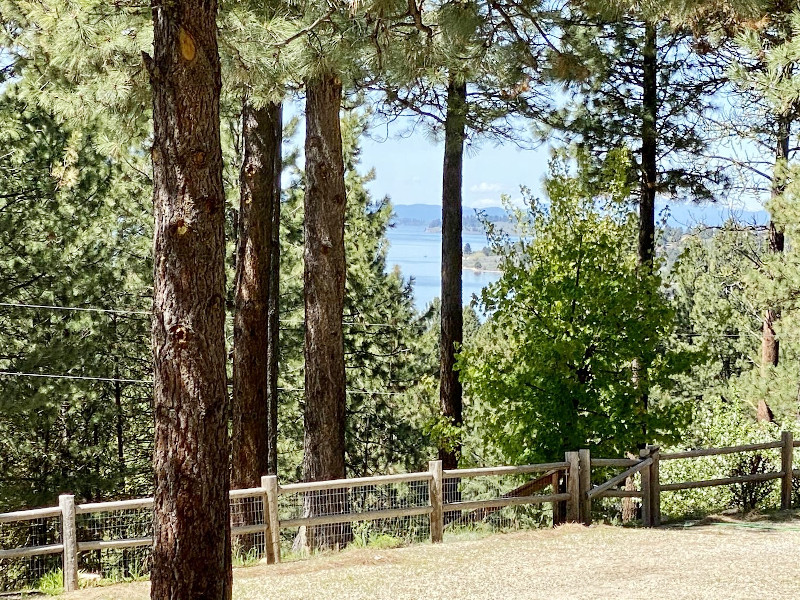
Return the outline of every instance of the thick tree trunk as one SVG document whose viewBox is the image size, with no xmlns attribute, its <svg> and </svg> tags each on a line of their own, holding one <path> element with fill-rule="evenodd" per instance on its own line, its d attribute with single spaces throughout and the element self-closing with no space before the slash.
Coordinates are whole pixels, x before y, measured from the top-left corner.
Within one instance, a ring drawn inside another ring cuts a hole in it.
<svg viewBox="0 0 800 600">
<path fill-rule="evenodd" d="M 275 437 L 271 427 L 274 414 L 271 404 L 275 397 L 270 393 L 271 357 L 269 342 L 273 248 L 273 225 L 274 205 L 280 202 L 281 148 L 282 137 L 281 106 L 273 103 L 257 110 L 246 100 L 243 104 L 242 119 L 243 159 L 240 178 L 241 191 L 236 258 L 233 371 L 233 446 L 231 484 L 233 488 L 257 487 L 262 476 L 270 473 L 270 459 Z"/>
<path fill-rule="evenodd" d="M 306 175 L 304 235 L 305 369 L 305 389 L 303 477 L 307 482 L 345 477 L 345 370 L 342 322 L 345 287 L 345 263 L 344 228 L 346 201 L 340 120 L 339 114 L 342 96 L 342 83 L 333 73 L 316 76 L 307 82 L 305 163 Z M 312 548 L 343 546 L 352 538 L 349 526 L 334 525 L 308 528 L 307 543 Z M 347 511 L 347 496 L 334 492 L 305 495 L 305 512 L 309 516 Z"/>
<path fill-rule="evenodd" d="M 440 350 L 440 405 L 442 416 L 456 427 L 462 426 L 462 386 L 454 368 L 456 347 L 463 341 L 462 284 L 462 202 L 463 160 L 466 125 L 466 82 L 459 82 L 451 75 L 448 87 L 443 174 L 442 207 L 441 317 Z M 461 444 L 456 444 L 453 448 L 439 448 L 439 457 L 445 469 L 457 468 Z"/>
<path fill-rule="evenodd" d="M 272 452 L 276 455 L 277 424 L 274 401 L 270 337 L 270 309 L 272 305 L 273 218 L 276 204 L 280 204 L 281 178 L 282 109 L 280 104 L 269 103 L 264 108 L 255 108 L 245 99 L 242 109 L 243 160 L 240 175 L 240 199 L 236 260 L 233 372 L 234 385 L 232 411 L 233 428 L 231 486 L 235 489 L 258 487 L 262 475 L 270 474 Z M 256 525 L 258 512 L 256 499 L 244 499 L 237 503 L 233 523 L 238 526 Z M 247 553 L 257 546 L 258 535 L 238 536 L 238 551 Z M 271 544 L 264 544 L 268 562 L 274 562 Z"/>
<path fill-rule="evenodd" d="M 154 244 L 154 312 L 152 332 L 154 359 L 155 449 L 154 545 L 151 597 L 160 600 L 183 598 L 231 599 L 231 559 L 228 486 L 229 453 L 225 339 L 224 203 L 219 108 L 221 83 L 216 24 L 217 3 L 213 0 L 177 0 L 153 5 L 154 57 L 146 59 L 153 90 L 154 139 L 153 152 L 155 229 Z"/>
</svg>

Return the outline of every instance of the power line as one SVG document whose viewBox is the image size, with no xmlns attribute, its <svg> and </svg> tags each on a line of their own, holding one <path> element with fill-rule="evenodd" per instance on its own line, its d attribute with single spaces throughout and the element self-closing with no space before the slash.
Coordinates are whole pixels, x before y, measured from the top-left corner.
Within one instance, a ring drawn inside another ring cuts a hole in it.
<svg viewBox="0 0 800 600">
<path fill-rule="evenodd" d="M 49 305 L 40 305 L 16 303 L 12 303 L 0 302 L 0 307 L 11 308 L 38 309 L 83 312 L 92 312 L 112 314 L 124 314 L 151 315 L 151 311 L 144 311 L 128 309 L 107 309 L 91 307 L 72 307 Z"/>
<path fill-rule="evenodd" d="M 0 371 L 0 376 L 24 377 L 69 380 L 96 381 L 118 383 L 153 384 L 152 380 L 100 377 L 35 373 Z M 362 390 L 346 390 L 344 393 L 354 395 L 402 395 L 404 392 L 393 392 Z M 279 387 L 277 390 L 287 392 L 305 392 L 305 388 L 289 388 Z"/>
<path fill-rule="evenodd" d="M 68 375 L 49 374 L 17 372 L 4 371 L 0 371 L 0 375 L 7 376 L 41 378 L 60 379 L 73 380 L 96 381 L 123 383 L 133 383 L 152 384 L 153 380 L 146 380 L 119 378 L 99 377 Z"/>
<path fill-rule="evenodd" d="M 93 307 L 78 307 L 16 303 L 0 302 L 0 307 L 9 308 L 52 310 L 83 312 L 89 312 L 111 314 L 136 315 L 143 315 L 152 316 L 152 311 L 147 311 L 131 309 L 109 309 Z M 354 321 L 343 321 L 342 325 L 353 326 L 384 327 L 397 329 L 410 326 L 403 324 L 378 323 Z M 300 321 L 280 320 L 281 324 L 299 328 L 304 326 L 304 322 Z"/>
</svg>

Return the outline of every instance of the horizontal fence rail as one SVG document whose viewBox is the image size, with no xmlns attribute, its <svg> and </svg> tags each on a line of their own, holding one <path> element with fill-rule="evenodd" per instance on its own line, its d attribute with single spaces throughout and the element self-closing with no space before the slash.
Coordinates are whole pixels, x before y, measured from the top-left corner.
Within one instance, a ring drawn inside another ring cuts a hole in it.
<svg viewBox="0 0 800 600">
<path fill-rule="evenodd" d="M 232 540 L 243 551 L 254 553 L 268 563 L 281 561 L 281 544 L 319 538 L 333 531 L 343 539 L 352 539 L 356 525 L 399 522 L 413 524 L 433 542 L 442 542 L 445 529 L 455 524 L 475 522 L 508 507 L 552 505 L 553 523 L 568 521 L 592 523 L 591 503 L 602 498 L 640 498 L 643 524 L 649 527 L 660 524 L 660 493 L 664 492 L 777 480 L 781 481 L 781 508 L 791 508 L 792 477 L 800 477 L 800 469 L 793 469 L 792 451 L 800 445 L 788 431 L 783 433 L 780 441 L 719 448 L 696 449 L 660 454 L 658 447 L 646 447 L 637 458 L 593 458 L 588 450 L 566 453 L 564 461 L 518 466 L 501 466 L 444 470 L 440 461 L 430 461 L 428 471 L 280 485 L 276 476 L 263 476 L 260 487 L 230 491 Z M 152 498 L 76 504 L 72 495 L 61 495 L 58 506 L 0 514 L 0 527 L 17 527 L 18 534 L 0 538 L 1 545 L 15 544 L 19 547 L 0 547 L 0 560 L 22 559 L 60 559 L 65 591 L 77 590 L 79 565 L 97 553 L 118 552 L 128 569 L 129 552 L 149 552 L 152 547 Z M 661 460 L 681 460 L 775 449 L 781 452 L 781 470 L 699 481 L 661 482 L 659 468 Z M 596 474 L 612 473 L 605 481 L 592 485 L 592 469 L 601 469 Z M 635 476 L 639 481 L 638 489 L 622 483 L 630 483 Z"/>
</svg>

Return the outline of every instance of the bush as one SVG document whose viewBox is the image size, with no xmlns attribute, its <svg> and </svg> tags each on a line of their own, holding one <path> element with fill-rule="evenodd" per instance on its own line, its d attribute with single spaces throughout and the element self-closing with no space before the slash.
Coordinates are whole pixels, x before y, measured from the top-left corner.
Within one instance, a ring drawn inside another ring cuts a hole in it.
<svg viewBox="0 0 800 600">
<path fill-rule="evenodd" d="M 687 432 L 681 445 L 673 448 L 662 448 L 662 454 L 688 448 L 724 447 L 775 441 L 780 437 L 781 427 L 774 424 L 756 422 L 749 409 L 731 401 L 719 400 L 712 403 L 703 404 L 696 409 L 693 422 Z M 780 504 L 780 485 L 778 480 L 661 493 L 661 507 L 664 518 L 677 519 L 702 516 L 723 510 L 734 508 L 749 510 L 756 508 L 763 510 L 777 508 Z M 660 480 L 662 484 L 677 482 L 707 480 L 777 470 L 775 466 L 780 463 L 780 448 L 758 452 L 662 461 L 660 467 Z"/>
<path fill-rule="evenodd" d="M 733 486 L 732 493 L 735 504 L 744 511 L 748 511 L 760 508 L 770 495 L 774 486 L 773 481 L 757 481 L 755 482 L 748 482 Z M 765 473 L 776 470 L 771 461 L 760 452 L 754 454 L 740 455 L 736 465 L 730 472 L 728 476 L 735 477 L 747 475 Z"/>
</svg>

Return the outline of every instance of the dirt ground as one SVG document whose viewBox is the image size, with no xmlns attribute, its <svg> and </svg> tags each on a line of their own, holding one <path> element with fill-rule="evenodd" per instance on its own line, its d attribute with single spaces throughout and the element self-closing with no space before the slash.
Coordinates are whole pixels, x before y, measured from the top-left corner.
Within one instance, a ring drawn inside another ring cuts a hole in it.
<svg viewBox="0 0 800 600">
<path fill-rule="evenodd" d="M 457 539 L 440 545 L 423 544 L 391 550 L 358 549 L 275 566 L 260 566 L 234 570 L 234 598 L 243 600 L 272 599 L 288 600 L 299 599 L 426 599 L 526 599 L 569 600 L 614 598 L 623 600 L 746 599 L 790 599 L 800 597 L 800 514 L 784 514 L 777 517 L 738 519 L 720 517 L 659 529 L 567 525 L 555 529 L 492 535 L 481 539 Z M 65 597 L 71 600 L 146 600 L 150 591 L 147 582 L 84 590 Z"/>
</svg>

